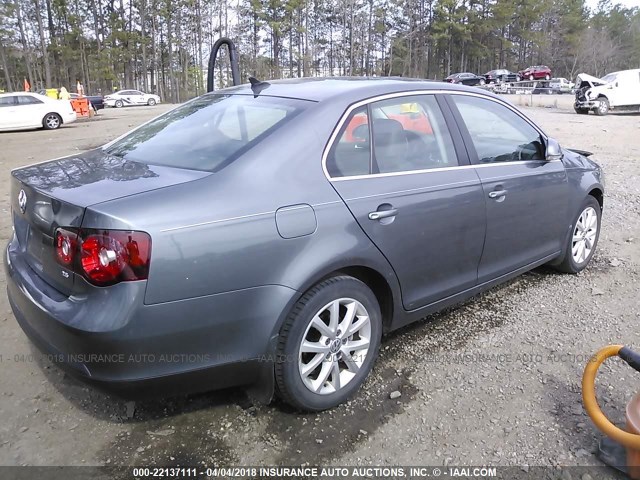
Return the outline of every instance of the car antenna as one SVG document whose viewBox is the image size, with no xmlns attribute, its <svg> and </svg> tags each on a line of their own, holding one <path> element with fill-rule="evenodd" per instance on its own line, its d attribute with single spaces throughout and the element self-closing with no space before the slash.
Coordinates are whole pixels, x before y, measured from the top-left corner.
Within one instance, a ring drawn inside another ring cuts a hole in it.
<svg viewBox="0 0 640 480">
<path fill-rule="evenodd" d="M 256 98 L 264 89 L 268 88 L 271 84 L 267 82 L 261 81 L 254 77 L 249 77 L 249 81 L 251 85 L 251 88 L 254 94 L 254 98 Z"/>
</svg>

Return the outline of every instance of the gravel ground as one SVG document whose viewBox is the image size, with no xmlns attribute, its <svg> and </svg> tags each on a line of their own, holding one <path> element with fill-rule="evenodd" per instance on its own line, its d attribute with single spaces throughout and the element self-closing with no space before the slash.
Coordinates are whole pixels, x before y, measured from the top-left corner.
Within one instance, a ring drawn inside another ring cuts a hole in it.
<svg viewBox="0 0 640 480">
<path fill-rule="evenodd" d="M 592 150 L 605 171 L 607 186 L 603 227 L 597 252 L 590 267 L 578 276 L 562 275 L 543 267 L 459 306 L 426 319 L 386 337 L 373 373 L 355 400 L 326 413 L 299 415 L 278 402 L 268 406 L 252 406 L 242 391 L 230 390 L 188 397 L 132 403 L 113 398 L 78 383 L 41 358 L 17 326 L 4 295 L 0 296 L 0 465 L 51 465 L 230 464 L 451 465 L 598 465 L 594 453 L 599 436 L 582 410 L 580 398 L 580 380 L 586 358 L 604 344 L 617 343 L 640 346 L 638 292 L 640 252 L 640 115 L 578 116 L 561 104 L 561 108 L 521 108 L 564 146 Z M 0 163 L 4 172 L 0 179 L 0 237 L 7 242 L 11 230 L 8 203 L 8 172 L 11 168 L 97 146 L 169 107 L 106 110 L 95 120 L 79 122 L 55 132 L 0 133 Z M 600 372 L 599 399 L 612 419 L 623 422 L 624 406 L 638 386 L 638 376 L 620 361 L 609 361 Z"/>
</svg>

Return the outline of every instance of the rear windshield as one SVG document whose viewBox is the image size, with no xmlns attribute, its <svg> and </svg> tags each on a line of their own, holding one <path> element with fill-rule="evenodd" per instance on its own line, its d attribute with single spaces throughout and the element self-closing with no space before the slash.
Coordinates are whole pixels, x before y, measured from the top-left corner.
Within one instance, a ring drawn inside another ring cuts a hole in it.
<svg viewBox="0 0 640 480">
<path fill-rule="evenodd" d="M 106 153 L 131 160 L 150 164 L 216 172 L 230 163 L 304 110 L 311 102 L 294 99 L 246 95 L 205 95 L 187 103 L 155 119 L 105 148 Z"/>
</svg>

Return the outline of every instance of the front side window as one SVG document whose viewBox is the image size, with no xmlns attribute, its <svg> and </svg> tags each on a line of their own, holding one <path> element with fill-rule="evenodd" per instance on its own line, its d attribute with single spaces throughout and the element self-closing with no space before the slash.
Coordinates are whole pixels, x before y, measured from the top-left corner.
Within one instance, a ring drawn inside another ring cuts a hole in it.
<svg viewBox="0 0 640 480">
<path fill-rule="evenodd" d="M 434 95 L 421 95 L 400 97 L 376 102 L 360 107 L 352 112 L 346 120 L 328 154 L 326 165 L 330 177 L 345 177 L 370 174 L 404 172 L 454 166 L 458 164 L 452 140 L 441 112 Z"/>
<path fill-rule="evenodd" d="M 105 148 L 106 153 L 126 159 L 150 164 L 206 171 L 217 171 L 230 163 L 303 111 L 311 103 L 303 100 L 261 96 L 255 98 L 250 95 L 205 95 L 187 103 L 155 119 Z"/>
<path fill-rule="evenodd" d="M 542 139 L 538 131 L 521 117 L 508 108 L 492 100 L 472 96 L 460 95 L 452 95 L 453 100 L 466 126 L 478 156 L 478 164 L 488 163 L 531 160 L 544 160 L 544 148 Z"/>
</svg>

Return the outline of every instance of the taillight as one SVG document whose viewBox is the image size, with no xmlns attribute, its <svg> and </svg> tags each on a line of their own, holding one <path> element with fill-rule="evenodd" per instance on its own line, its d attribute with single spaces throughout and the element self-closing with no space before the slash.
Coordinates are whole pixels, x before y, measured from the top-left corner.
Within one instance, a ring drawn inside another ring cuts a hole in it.
<svg viewBox="0 0 640 480">
<path fill-rule="evenodd" d="M 70 230 L 60 228 L 56 232 L 56 254 L 58 262 L 82 275 L 91 283 L 98 286 L 108 286 L 124 281 L 144 280 L 148 278 L 151 248 L 151 238 L 147 233 L 134 231 L 81 229 L 77 234 Z"/>
<path fill-rule="evenodd" d="M 72 268 L 72 266 L 77 246 L 77 233 L 72 231 L 60 228 L 56 232 L 55 243 L 57 260 L 61 264 L 66 267 Z"/>
</svg>

